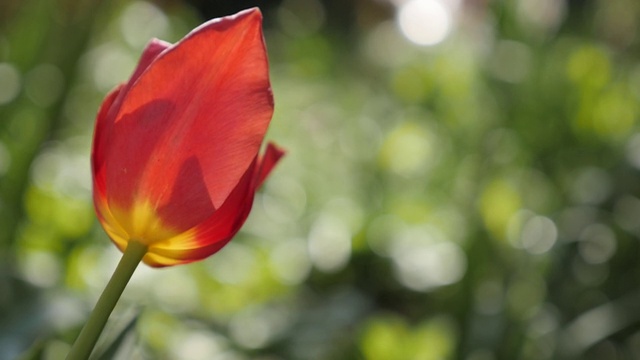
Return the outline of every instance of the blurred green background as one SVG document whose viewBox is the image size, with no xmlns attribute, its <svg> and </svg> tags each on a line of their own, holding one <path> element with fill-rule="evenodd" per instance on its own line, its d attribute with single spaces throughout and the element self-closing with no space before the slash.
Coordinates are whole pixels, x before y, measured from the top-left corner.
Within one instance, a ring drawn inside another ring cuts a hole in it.
<svg viewBox="0 0 640 360">
<path fill-rule="evenodd" d="M 290 151 L 257 197 L 251 217 L 237 238 L 219 253 L 200 263 L 159 270 L 140 266 L 124 294 L 106 331 L 103 359 L 370 359 L 374 360 L 433 359 L 640 359 L 640 106 L 640 2 L 633 0 L 380 0 L 176 1 L 4 0 L 0 2 L 0 359 L 62 359 L 121 257 L 95 220 L 91 199 L 89 152 L 95 114 L 105 92 L 128 78 L 146 42 L 153 36 L 174 42 L 203 21 L 258 4 L 263 10 L 277 110 L 268 136 Z"/>
</svg>

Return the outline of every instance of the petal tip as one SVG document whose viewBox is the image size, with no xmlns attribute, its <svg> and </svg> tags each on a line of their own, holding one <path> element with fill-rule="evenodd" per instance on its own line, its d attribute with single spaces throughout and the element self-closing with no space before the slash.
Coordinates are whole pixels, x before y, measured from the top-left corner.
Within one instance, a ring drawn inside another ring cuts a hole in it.
<svg viewBox="0 0 640 360">
<path fill-rule="evenodd" d="M 272 142 L 267 143 L 267 148 L 266 153 L 271 153 L 274 158 L 279 159 L 284 156 L 287 152 L 284 148 Z"/>
<path fill-rule="evenodd" d="M 234 17 L 243 17 L 247 16 L 248 17 L 252 17 L 256 19 L 262 20 L 262 15 L 261 10 L 257 7 L 253 7 L 241 11 L 231 16 Z"/>
<path fill-rule="evenodd" d="M 153 38 L 148 41 L 148 42 L 145 47 L 145 51 L 147 51 L 150 49 L 164 49 L 170 47 L 172 44 L 166 41 L 157 38 Z"/>
<path fill-rule="evenodd" d="M 215 28 L 224 29 L 231 26 L 235 23 L 245 22 L 250 23 L 255 23 L 257 27 L 261 28 L 263 18 L 260 9 L 257 7 L 247 9 L 243 10 L 234 14 L 218 18 L 215 18 L 205 22 L 193 30 L 191 32 L 187 37 L 192 34 L 200 32 L 207 28 Z"/>
<path fill-rule="evenodd" d="M 260 165 L 257 171 L 256 176 L 256 188 L 261 186 L 264 182 L 271 171 L 279 161 L 286 153 L 284 149 L 275 144 L 276 143 L 269 142 L 263 155 L 260 161 Z"/>
</svg>

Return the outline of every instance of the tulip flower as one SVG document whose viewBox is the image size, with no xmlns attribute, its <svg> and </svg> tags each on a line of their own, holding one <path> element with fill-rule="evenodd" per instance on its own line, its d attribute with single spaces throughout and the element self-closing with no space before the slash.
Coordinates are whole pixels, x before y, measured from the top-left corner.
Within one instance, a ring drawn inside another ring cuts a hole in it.
<svg viewBox="0 0 640 360">
<path fill-rule="evenodd" d="M 201 260 L 215 253 L 230 241 L 245 221 L 250 211 L 256 190 L 266 178 L 284 152 L 270 143 L 262 156 L 258 154 L 273 112 L 273 102 L 268 73 L 268 61 L 261 27 L 262 19 L 259 9 L 250 9 L 229 17 L 209 21 L 194 30 L 174 45 L 155 39 L 149 43 L 129 81 L 113 90 L 105 99 L 97 115 L 92 154 L 92 165 L 95 209 L 99 220 L 108 235 L 124 255 L 92 316 L 103 306 L 108 313 L 91 325 L 92 317 L 85 327 L 98 328 L 96 337 L 140 260 L 153 267 L 171 266 Z M 96 340 L 92 344 L 82 346 L 89 350 L 72 350 L 68 359 L 83 358 L 75 353 L 90 351 Z M 111 301 L 101 301 L 107 292 L 118 294 Z"/>
<path fill-rule="evenodd" d="M 98 114 L 93 148 L 94 202 L 99 219 L 109 236 L 122 251 L 131 240 L 148 246 L 143 261 L 152 266 L 176 265 L 206 258 L 222 248 L 239 229 L 249 213 L 256 189 L 268 174 L 282 152 L 272 145 L 268 146 L 264 157 L 257 158 L 258 152 L 273 112 L 273 102 L 269 83 L 267 58 L 263 41 L 260 11 L 254 9 L 226 18 L 211 21 L 196 29 L 175 45 L 155 40 L 148 45 L 131 79 L 108 95 Z"/>
</svg>

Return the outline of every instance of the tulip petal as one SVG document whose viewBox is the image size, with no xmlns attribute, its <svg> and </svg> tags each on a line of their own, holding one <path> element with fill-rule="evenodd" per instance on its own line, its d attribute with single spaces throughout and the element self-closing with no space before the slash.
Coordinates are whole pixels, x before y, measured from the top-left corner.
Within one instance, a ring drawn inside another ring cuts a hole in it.
<svg viewBox="0 0 640 360">
<path fill-rule="evenodd" d="M 119 85 L 107 95 L 100 108 L 97 117 L 94 133 L 94 138 L 92 152 L 92 163 L 94 178 L 95 182 L 96 174 L 100 174 L 100 186 L 97 187 L 104 192 L 104 175 L 101 170 L 103 166 L 104 156 L 106 150 L 103 146 L 108 146 L 108 140 L 111 135 L 114 121 L 114 117 L 119 109 L 123 99 L 128 92 L 131 86 L 161 52 L 168 48 L 172 44 L 156 39 L 152 39 L 146 46 L 135 70 L 127 83 Z"/>
<path fill-rule="evenodd" d="M 198 28 L 178 43 L 159 54 L 131 85 L 117 113 L 110 138 L 109 153 L 105 152 L 106 173 L 105 185 L 109 203 L 124 208 L 131 208 L 135 202 L 150 201 L 152 206 L 169 226 L 179 230 L 190 228 L 202 221 L 225 202 L 249 168 L 258 151 L 273 111 L 273 102 L 269 83 L 267 61 L 261 29 L 261 13 L 255 9 L 240 13 L 235 16 L 211 21 Z M 189 202 L 205 199 L 202 203 L 195 204 L 196 211 L 185 211 Z M 185 169 L 185 163 L 193 164 Z"/>
<path fill-rule="evenodd" d="M 264 181 L 278 161 L 285 155 L 285 151 L 283 149 L 272 143 L 269 143 L 263 156 L 260 162 L 260 166 L 258 168 L 258 172 L 256 176 L 256 183 L 255 187 L 256 189 L 261 186 Z"/>
<path fill-rule="evenodd" d="M 124 98 L 127 94 L 131 87 L 141 75 L 158 56 L 158 55 L 171 46 L 171 44 L 158 39 L 152 39 L 146 46 L 137 65 L 128 82 L 117 87 L 108 94 L 100 109 L 98 117 L 98 121 L 97 125 L 108 122 L 111 126 L 114 121 L 114 117 L 117 113 Z M 99 135 L 103 136 L 107 133 L 101 130 Z M 98 133 L 98 129 L 96 129 L 96 133 Z"/>
<path fill-rule="evenodd" d="M 137 65 L 128 82 L 125 84 L 110 113 L 111 120 L 114 121 L 116 116 L 119 111 L 121 106 L 129 91 L 139 78 L 162 52 L 172 46 L 170 43 L 153 38 L 146 46 Z"/>
<path fill-rule="evenodd" d="M 164 241 L 155 243 L 150 246 L 144 262 L 152 266 L 165 266 L 196 261 L 208 257 L 219 250 L 230 241 L 240 228 L 246 219 L 252 206 L 255 191 L 253 187 L 255 170 L 257 166 L 255 160 L 223 204 L 206 220 L 189 230 L 177 236 Z"/>
<path fill-rule="evenodd" d="M 94 132 L 94 136 L 92 148 L 92 166 L 95 183 L 97 173 L 98 174 L 103 175 L 101 171 L 104 161 L 104 148 L 106 139 L 105 138 L 108 126 L 109 126 L 107 116 L 115 101 L 118 97 L 124 85 L 120 85 L 111 91 L 105 98 L 98 112 Z M 104 180 L 101 175 L 101 185 L 96 189 L 104 192 Z"/>
<path fill-rule="evenodd" d="M 151 245 L 147 257 L 143 260 L 150 266 L 159 267 L 186 263 L 201 260 L 217 252 L 229 242 L 239 230 L 247 218 L 252 208 L 255 192 L 285 152 L 274 144 L 270 143 L 267 147 L 264 155 L 248 169 L 241 180 L 222 206 L 208 219 L 192 229 L 169 240 Z"/>
<path fill-rule="evenodd" d="M 142 74 L 160 54 L 168 48 L 172 46 L 170 43 L 154 38 L 146 45 L 137 66 L 132 75 L 127 85 L 133 85 Z"/>
<path fill-rule="evenodd" d="M 285 152 L 271 143 L 262 157 L 257 156 L 273 112 L 273 103 L 268 74 L 268 63 L 261 26 L 261 15 L 258 9 L 251 9 L 226 18 L 212 20 L 197 28 L 175 45 L 154 39 L 147 45 L 136 68 L 128 82 L 116 88 L 106 97 L 98 113 L 92 153 L 92 166 L 94 178 L 94 203 L 98 217 L 108 235 L 122 251 L 131 240 L 140 241 L 149 247 L 143 262 L 156 267 L 186 263 L 202 259 L 216 253 L 234 237 L 249 215 L 256 191 Z"/>
</svg>

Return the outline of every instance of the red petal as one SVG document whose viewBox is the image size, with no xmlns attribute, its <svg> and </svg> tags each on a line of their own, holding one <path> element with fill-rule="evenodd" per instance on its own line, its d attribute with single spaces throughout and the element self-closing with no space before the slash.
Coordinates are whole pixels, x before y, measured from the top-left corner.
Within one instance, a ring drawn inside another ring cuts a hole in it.
<svg viewBox="0 0 640 360">
<path fill-rule="evenodd" d="M 91 161 L 93 180 L 93 194 L 94 206 L 98 217 L 103 224 L 105 217 L 103 212 L 107 202 L 106 197 L 106 190 L 104 164 L 105 158 L 104 154 L 107 141 L 106 136 L 109 131 L 109 125 L 107 115 L 116 99 L 121 91 L 123 85 L 120 85 L 110 92 L 102 103 L 97 115 L 94 133 L 94 137 L 92 147 Z"/>
<path fill-rule="evenodd" d="M 111 122 L 115 122 L 115 117 L 120 109 L 123 101 L 131 88 L 142 74 L 162 52 L 171 46 L 171 44 L 158 39 L 152 39 L 146 46 L 137 65 L 128 82 L 120 86 L 122 88 L 108 114 Z"/>
<path fill-rule="evenodd" d="M 203 259 L 210 256 L 218 251 L 223 247 L 234 237 L 246 220 L 252 207 L 256 190 L 262 183 L 285 152 L 274 144 L 270 143 L 260 161 L 252 164 L 222 206 L 208 219 L 184 234 L 166 242 L 152 245 L 149 249 L 149 256 L 144 260 L 147 264 L 157 267 L 187 263 Z"/>
<path fill-rule="evenodd" d="M 111 117 L 115 117 L 120 109 L 123 101 L 127 96 L 129 91 L 139 78 L 149 67 L 160 54 L 173 45 L 158 39 L 152 39 L 145 47 L 138 63 L 128 82 L 124 86 L 123 90 L 116 101 L 113 111 L 109 114 Z"/>
<path fill-rule="evenodd" d="M 115 201 L 122 207 L 130 206 L 136 197 L 149 199 L 162 211 L 163 217 L 178 228 L 195 225 L 211 215 L 211 210 L 223 204 L 251 163 L 258 151 L 273 111 L 273 105 L 268 76 L 268 67 L 261 29 L 261 14 L 256 9 L 206 23 L 157 57 L 132 86 L 124 99 L 116 120 L 106 161 L 108 165 L 106 183 L 109 202 Z M 191 207 L 196 211 L 184 211 Z"/>
<path fill-rule="evenodd" d="M 119 85 L 108 94 L 103 101 L 99 110 L 96 121 L 92 151 L 93 172 L 94 178 L 101 168 L 104 160 L 104 155 L 106 150 L 104 146 L 109 143 L 108 139 L 111 135 L 114 118 L 118 111 L 124 97 L 132 85 L 159 54 L 172 44 L 156 39 L 152 39 L 146 46 L 135 70 L 127 83 Z M 104 185 L 99 188 L 103 189 Z"/>
<path fill-rule="evenodd" d="M 161 53 L 168 48 L 172 46 L 170 43 L 154 38 L 146 45 L 137 66 L 132 75 L 127 85 L 132 85 Z"/>
<path fill-rule="evenodd" d="M 154 266 L 163 266 L 196 261 L 207 257 L 215 253 L 227 244 L 239 230 L 247 218 L 252 206 L 255 190 L 253 186 L 256 163 L 254 162 L 245 173 L 226 200 L 214 214 L 204 221 L 184 234 L 164 242 L 153 244 L 148 251 L 149 256 L 144 260 L 148 264 Z"/>
<path fill-rule="evenodd" d="M 265 153 L 262 157 L 260 163 L 256 177 L 256 188 L 260 187 L 273 168 L 276 164 L 285 154 L 284 149 L 280 148 L 276 145 L 270 142 L 267 146 Z"/>
</svg>

